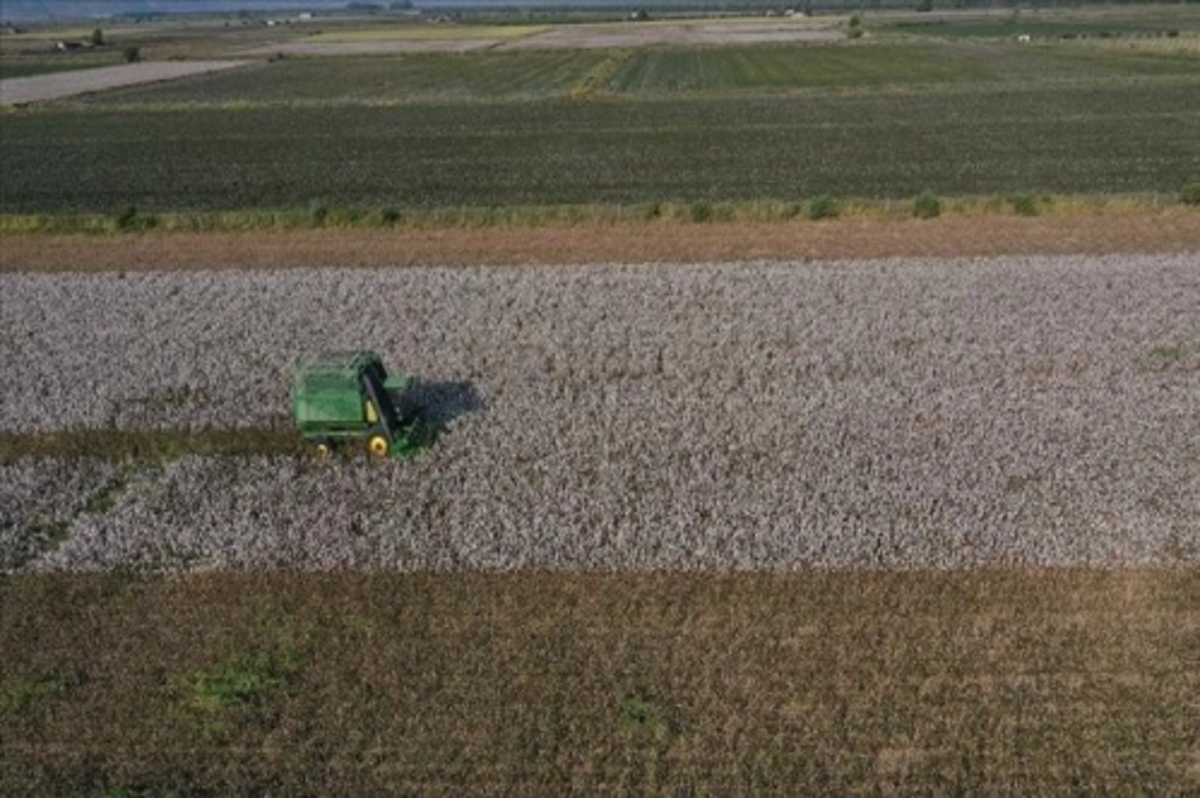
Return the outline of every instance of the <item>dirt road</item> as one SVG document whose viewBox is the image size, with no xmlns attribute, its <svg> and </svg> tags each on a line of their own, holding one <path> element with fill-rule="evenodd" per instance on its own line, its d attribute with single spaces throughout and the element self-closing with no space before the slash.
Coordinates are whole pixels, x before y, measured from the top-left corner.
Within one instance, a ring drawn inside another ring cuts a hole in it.
<svg viewBox="0 0 1200 798">
<path fill-rule="evenodd" d="M 323 266 L 391 267 L 430 265 L 498 265 L 603 262 L 652 263 L 898 257 L 941 257 L 1006 255 L 1200 252 L 1200 212 L 1174 208 L 1160 211 L 1117 213 L 1082 213 L 1031 218 L 999 216 L 947 216 L 933 220 L 849 219 L 819 222 L 694 224 L 666 222 L 570 227 L 409 230 L 332 230 L 199 233 L 155 233 L 111 236 L 53 235 L 8 236 L 0 247 L 0 271 L 122 271 L 230 268 L 281 268 Z"/>
</svg>

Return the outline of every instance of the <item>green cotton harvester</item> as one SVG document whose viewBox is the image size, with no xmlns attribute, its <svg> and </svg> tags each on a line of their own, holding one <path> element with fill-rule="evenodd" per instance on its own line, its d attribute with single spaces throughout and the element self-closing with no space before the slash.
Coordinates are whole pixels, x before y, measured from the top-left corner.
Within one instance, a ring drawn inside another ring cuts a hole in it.
<svg viewBox="0 0 1200 798">
<path fill-rule="evenodd" d="M 416 380 L 404 374 L 389 376 L 378 356 L 372 351 L 330 351 L 298 362 L 292 378 L 292 397 L 295 419 L 302 437 L 316 446 L 319 455 L 328 456 L 334 449 L 362 445 L 369 455 L 379 458 L 393 457 L 410 458 L 421 449 L 422 424 L 418 413 L 412 410 L 402 411 L 404 394 L 414 386 Z"/>
</svg>

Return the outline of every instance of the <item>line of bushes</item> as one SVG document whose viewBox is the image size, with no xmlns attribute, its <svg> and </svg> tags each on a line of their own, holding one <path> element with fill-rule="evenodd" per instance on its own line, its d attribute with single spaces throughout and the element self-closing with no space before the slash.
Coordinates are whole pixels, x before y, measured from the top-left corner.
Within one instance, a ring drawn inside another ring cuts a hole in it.
<svg viewBox="0 0 1200 798">
<path fill-rule="evenodd" d="M 816 221 L 847 216 L 860 217 L 934 219 L 946 213 L 1035 216 L 1058 208 L 1066 211 L 1162 207 L 1171 204 L 1200 208 L 1200 179 L 1186 184 L 1176 198 L 1153 195 L 1082 197 L 1022 193 L 1002 196 L 946 198 L 926 190 L 910 200 L 843 200 L 822 194 L 802 201 L 653 202 L 621 205 L 607 204 L 486 207 L 414 208 L 386 207 L 370 209 L 338 206 L 318 199 L 301 208 L 255 211 L 150 213 L 128 205 L 111 214 L 0 214 L 0 234 L 72 233 L 83 234 L 139 233 L 157 230 L 173 232 L 221 232 L 322 229 L 431 229 L 568 226 L 660 221 L 702 224 L 716 222 L 775 222 L 805 219 Z"/>
</svg>

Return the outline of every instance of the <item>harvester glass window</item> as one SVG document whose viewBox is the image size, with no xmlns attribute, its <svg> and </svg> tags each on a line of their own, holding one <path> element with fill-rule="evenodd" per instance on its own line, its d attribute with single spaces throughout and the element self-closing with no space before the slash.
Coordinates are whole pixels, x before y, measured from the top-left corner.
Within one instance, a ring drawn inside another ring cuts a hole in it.
<svg viewBox="0 0 1200 798">
<path fill-rule="evenodd" d="M 365 411 L 367 422 L 370 424 L 378 424 L 379 416 L 373 401 L 368 398 L 365 402 Z"/>
</svg>

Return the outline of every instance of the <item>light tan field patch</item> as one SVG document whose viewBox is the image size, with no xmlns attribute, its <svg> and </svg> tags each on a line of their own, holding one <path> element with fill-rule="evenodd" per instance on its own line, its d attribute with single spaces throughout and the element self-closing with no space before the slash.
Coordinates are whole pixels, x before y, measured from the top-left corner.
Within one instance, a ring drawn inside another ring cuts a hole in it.
<svg viewBox="0 0 1200 798">
<path fill-rule="evenodd" d="M 617 25 L 582 25 L 557 27 L 500 45 L 497 49 L 509 50 L 559 48 L 580 49 L 637 47 L 656 45 L 723 45 L 773 43 L 822 43 L 842 40 L 843 34 L 831 27 L 815 26 L 799 21 L 780 21 L 759 23 L 715 23 L 659 24 L 629 23 Z"/>
<path fill-rule="evenodd" d="M 242 66 L 249 62 L 230 61 L 148 62 L 55 73 L 0 81 L 0 106 L 52 100 L 86 93 L 127 86 L 169 80 Z"/>
</svg>

